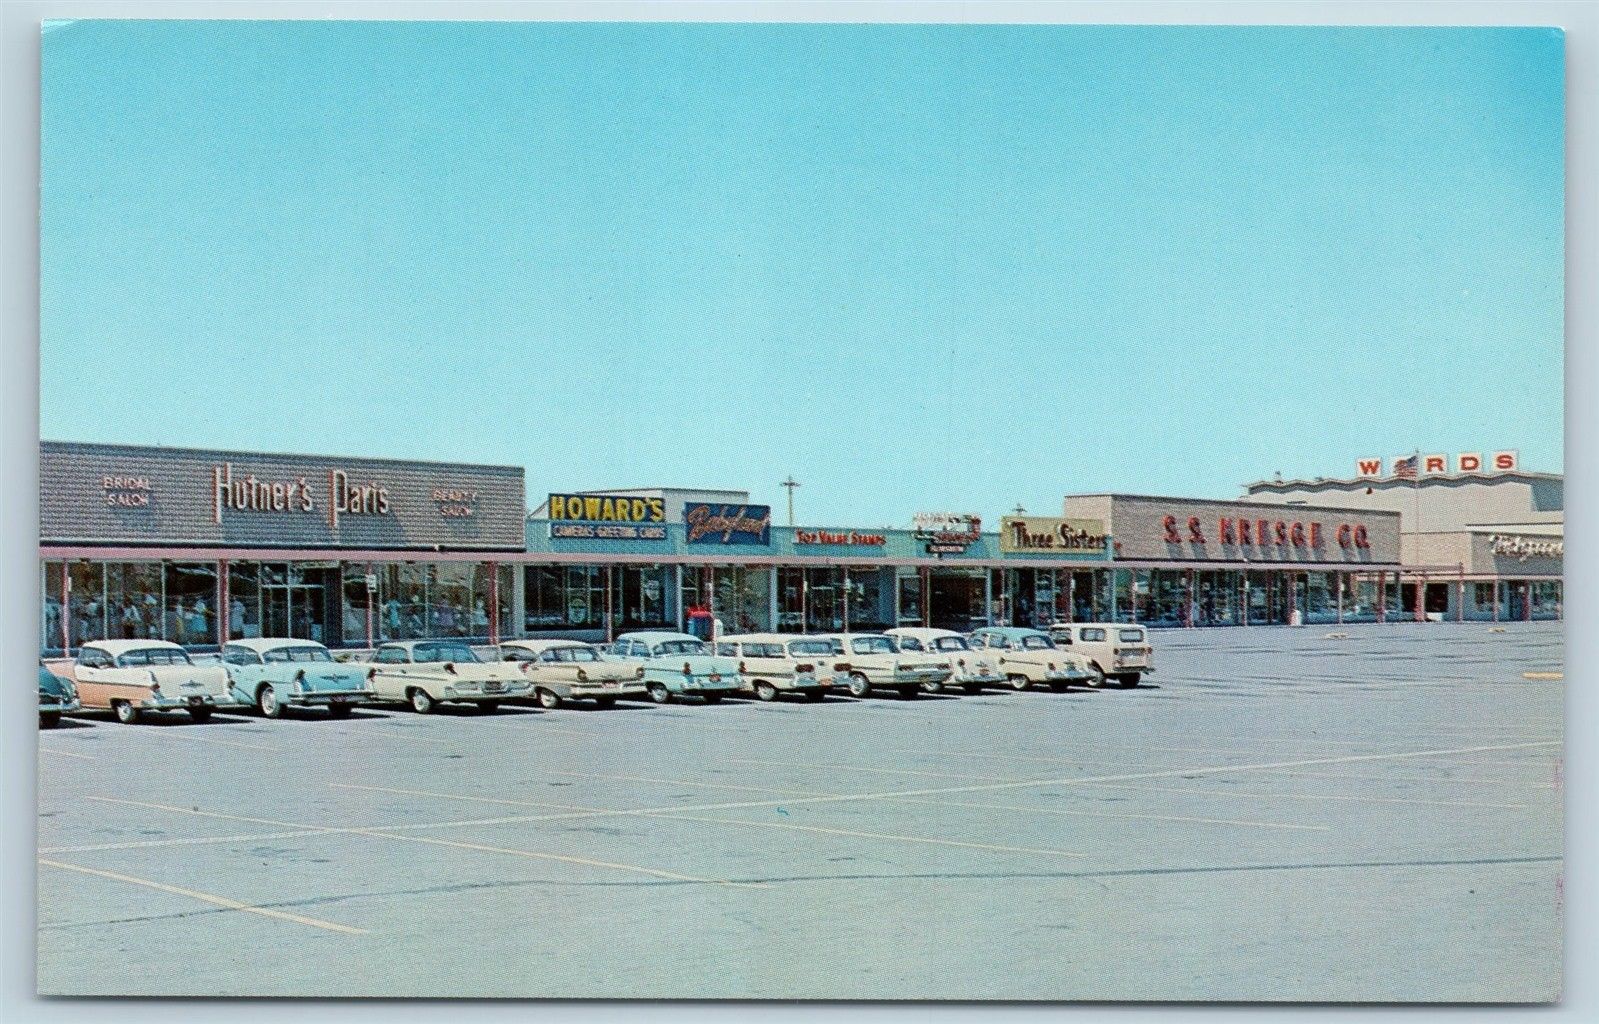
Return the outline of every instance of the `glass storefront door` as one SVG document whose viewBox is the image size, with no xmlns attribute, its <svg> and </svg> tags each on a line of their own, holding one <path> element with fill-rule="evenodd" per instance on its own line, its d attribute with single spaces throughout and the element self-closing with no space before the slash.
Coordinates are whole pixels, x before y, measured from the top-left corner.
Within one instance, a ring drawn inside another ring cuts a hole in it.
<svg viewBox="0 0 1599 1024">
<path fill-rule="evenodd" d="M 965 631 L 987 624 L 987 570 L 936 569 L 931 570 L 929 604 L 931 620 L 934 627 Z"/>
<path fill-rule="evenodd" d="M 303 566 L 297 563 L 261 563 L 258 580 L 261 606 L 261 628 L 263 636 L 305 639 L 338 647 L 343 643 L 337 623 L 331 620 L 330 611 L 336 604 L 336 595 L 331 603 L 328 594 L 329 576 L 337 572 L 336 565 L 331 567 L 318 564 Z"/>
</svg>

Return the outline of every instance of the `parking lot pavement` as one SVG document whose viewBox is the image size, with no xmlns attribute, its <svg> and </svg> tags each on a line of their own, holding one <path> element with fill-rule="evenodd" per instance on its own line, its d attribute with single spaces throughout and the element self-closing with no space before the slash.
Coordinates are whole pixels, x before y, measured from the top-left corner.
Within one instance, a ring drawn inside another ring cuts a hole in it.
<svg viewBox="0 0 1599 1024">
<path fill-rule="evenodd" d="M 415 714 L 397 708 L 271 721 L 236 715 L 135 726 L 82 716 L 40 736 L 38 986 L 46 994 L 1055 999 L 1548 1000 L 1559 992 L 1561 850 L 1562 635 L 1559 623 L 1357 626 L 1215 630 L 1156 632 L 1158 671 L 1137 689 L 722 704 Z"/>
</svg>

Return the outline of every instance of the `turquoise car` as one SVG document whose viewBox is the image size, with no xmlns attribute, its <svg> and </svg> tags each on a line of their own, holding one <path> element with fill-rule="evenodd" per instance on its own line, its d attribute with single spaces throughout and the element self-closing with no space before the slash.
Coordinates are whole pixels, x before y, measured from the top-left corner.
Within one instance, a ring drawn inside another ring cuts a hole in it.
<svg viewBox="0 0 1599 1024">
<path fill-rule="evenodd" d="M 79 711 L 81 706 L 77 693 L 71 680 L 58 676 L 41 664 L 39 668 L 39 723 L 41 728 L 54 728 L 59 724 L 62 714 Z"/>
<path fill-rule="evenodd" d="M 338 663 L 326 647 L 313 641 L 285 638 L 261 638 L 230 641 L 223 648 L 221 656 L 228 673 L 230 689 L 237 700 L 254 706 L 265 718 L 280 718 L 287 708 L 323 707 L 334 717 L 345 717 L 358 705 L 376 700 L 372 680 L 373 667 L 365 663 Z"/>
<path fill-rule="evenodd" d="M 708 703 L 717 703 L 724 695 L 738 693 L 744 686 L 736 659 L 715 655 L 707 644 L 690 634 L 665 631 L 642 631 L 622 634 L 604 650 L 608 658 L 636 663 L 643 667 L 645 687 L 651 700 L 659 704 L 669 703 L 676 696 L 692 695 L 701 697 Z"/>
</svg>

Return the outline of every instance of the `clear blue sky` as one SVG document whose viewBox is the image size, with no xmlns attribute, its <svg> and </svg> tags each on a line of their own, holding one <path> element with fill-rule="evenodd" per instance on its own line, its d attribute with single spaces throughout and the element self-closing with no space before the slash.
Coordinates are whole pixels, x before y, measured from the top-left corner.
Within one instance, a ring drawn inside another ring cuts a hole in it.
<svg viewBox="0 0 1599 1024">
<path fill-rule="evenodd" d="M 1562 462 L 1563 40 L 1556 30 L 1313 29 L 128 22 L 54 23 L 43 38 L 41 435 L 52 438 L 523 464 L 533 503 L 547 491 L 647 484 L 740 487 L 781 506 L 780 479 L 797 475 L 802 522 L 900 525 L 916 510 L 1058 513 L 1063 493 L 1100 490 L 1233 497 L 1240 483 L 1267 476 L 1351 475 L 1356 456 L 1519 447 L 1526 468 L 1558 470 Z"/>
</svg>

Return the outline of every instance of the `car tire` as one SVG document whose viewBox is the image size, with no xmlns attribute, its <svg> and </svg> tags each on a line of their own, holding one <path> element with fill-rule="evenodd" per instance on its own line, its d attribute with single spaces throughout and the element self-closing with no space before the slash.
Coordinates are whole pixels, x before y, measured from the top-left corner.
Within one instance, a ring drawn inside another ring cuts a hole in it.
<svg viewBox="0 0 1599 1024">
<path fill-rule="evenodd" d="M 1106 676 L 1102 669 L 1097 664 L 1090 667 L 1091 677 L 1089 684 L 1092 688 L 1103 688 L 1106 684 Z"/>
<path fill-rule="evenodd" d="M 355 705 L 347 703 L 333 703 L 326 706 L 330 716 L 334 718 L 348 718 L 354 709 Z"/>
<path fill-rule="evenodd" d="M 536 689 L 535 696 L 540 707 L 553 710 L 559 708 L 562 704 L 562 698 L 556 691 L 541 687 Z"/>
<path fill-rule="evenodd" d="M 203 723 L 207 721 L 212 717 L 213 709 L 209 707 L 192 707 L 188 709 L 188 713 L 192 721 L 196 723 Z"/>
<path fill-rule="evenodd" d="M 718 693 L 705 693 L 701 696 L 706 704 L 716 704 L 721 702 L 724 694 Z"/>
<path fill-rule="evenodd" d="M 1012 689 L 1019 692 L 1027 690 L 1031 685 L 1030 681 L 1025 675 L 1019 674 L 1012 674 L 1007 677 L 1007 680 Z"/>
<path fill-rule="evenodd" d="M 477 708 L 480 713 L 485 714 L 491 714 L 496 712 L 500 706 L 500 701 L 496 700 L 477 701 Z"/>
<path fill-rule="evenodd" d="M 617 702 L 616 696 L 599 696 L 594 698 L 595 704 L 600 708 L 613 708 Z"/>
<path fill-rule="evenodd" d="M 413 688 L 408 695 L 408 700 L 413 711 L 419 714 L 429 714 L 435 710 L 436 704 L 429 694 L 421 688 Z"/>
<path fill-rule="evenodd" d="M 670 703 L 672 699 L 672 693 L 663 683 L 653 682 L 647 685 L 648 695 L 653 702 L 659 705 L 664 705 Z"/>
<path fill-rule="evenodd" d="M 898 687 L 898 694 L 901 699 L 909 700 L 917 698 L 922 691 L 922 687 L 918 685 Z"/>
<path fill-rule="evenodd" d="M 922 691 L 931 694 L 940 694 L 944 689 L 944 684 L 940 681 L 928 680 L 921 685 Z"/>
<path fill-rule="evenodd" d="M 811 702 L 820 702 L 824 700 L 826 696 L 825 692 L 818 690 L 814 690 L 805 692 L 805 699 Z"/>
<path fill-rule="evenodd" d="M 113 705 L 113 710 L 118 721 L 123 724 L 136 724 L 140 718 L 140 709 L 136 707 L 129 701 L 115 701 Z"/>
<path fill-rule="evenodd" d="M 61 718 L 61 712 L 57 711 L 40 712 L 39 719 L 41 729 L 54 729 L 59 725 Z"/>
<path fill-rule="evenodd" d="M 1140 685 L 1141 674 L 1137 673 L 1131 673 L 1119 676 L 1119 685 L 1123 688 L 1135 688 Z"/>
<path fill-rule="evenodd" d="M 849 676 L 846 684 L 850 695 L 859 699 L 863 699 L 869 696 L 871 689 L 870 680 L 863 673 L 853 673 Z"/>
<path fill-rule="evenodd" d="M 262 685 L 256 696 L 256 709 L 263 717 L 274 719 L 282 717 L 284 709 L 283 705 L 277 698 L 275 689 L 271 684 Z"/>
<path fill-rule="evenodd" d="M 757 680 L 754 684 L 754 693 L 757 699 L 764 702 L 771 702 L 776 700 L 778 696 L 778 690 L 773 684 L 765 680 Z"/>
</svg>

